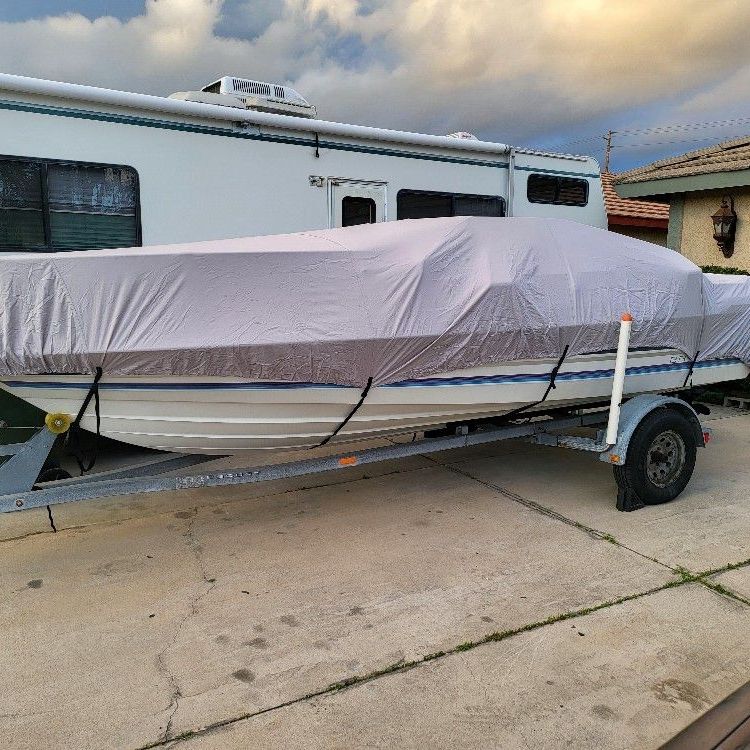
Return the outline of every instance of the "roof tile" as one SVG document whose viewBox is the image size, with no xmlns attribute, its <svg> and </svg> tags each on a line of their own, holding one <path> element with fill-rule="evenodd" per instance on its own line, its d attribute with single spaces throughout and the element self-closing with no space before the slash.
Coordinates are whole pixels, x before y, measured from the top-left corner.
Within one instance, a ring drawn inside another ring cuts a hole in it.
<svg viewBox="0 0 750 750">
<path fill-rule="evenodd" d="M 665 203 L 631 199 L 621 198 L 615 191 L 613 185 L 617 176 L 611 173 L 602 173 L 601 178 L 606 210 L 608 217 L 617 216 L 642 219 L 649 219 L 668 220 L 669 214 L 669 204 Z"/>
<path fill-rule="evenodd" d="M 710 173 L 736 171 L 750 169 L 750 136 L 744 136 L 663 160 L 621 173 L 615 177 L 615 184 L 636 183 L 646 181 L 698 175 Z"/>
</svg>

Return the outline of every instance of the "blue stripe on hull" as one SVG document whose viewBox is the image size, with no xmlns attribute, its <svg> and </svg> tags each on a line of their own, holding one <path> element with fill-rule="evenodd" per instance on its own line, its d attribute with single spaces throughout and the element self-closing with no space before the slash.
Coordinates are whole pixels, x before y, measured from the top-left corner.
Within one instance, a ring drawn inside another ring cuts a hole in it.
<svg viewBox="0 0 750 750">
<path fill-rule="evenodd" d="M 152 383 L 104 382 L 99 384 L 101 390 L 157 391 L 162 390 L 268 390 L 329 389 L 356 387 L 322 383 L 265 382 L 229 383 Z M 550 375 L 546 373 L 518 374 L 416 379 L 406 380 L 383 386 L 389 388 L 464 386 L 548 382 Z M 86 390 L 90 389 L 91 382 L 31 381 L 8 380 L 4 384 L 10 388 L 60 389 Z M 690 370 L 690 362 L 677 363 L 626 368 L 628 376 L 637 376 Z M 562 373 L 557 374 L 557 382 L 605 379 L 613 377 L 614 369 L 602 369 Z M 720 359 L 695 363 L 694 370 L 743 364 L 739 359 Z"/>
<path fill-rule="evenodd" d="M 383 387 L 429 387 L 455 385 L 466 385 L 497 384 L 531 382 L 548 382 L 550 377 L 549 373 L 539 373 L 537 374 L 520 374 L 446 378 L 435 378 L 407 380 L 385 386 Z M 634 376 L 656 374 L 670 372 L 689 371 L 691 362 L 669 364 L 633 367 L 627 368 L 626 372 L 628 376 Z M 614 369 L 595 370 L 560 373 L 556 377 L 556 382 L 565 381 L 593 380 L 614 377 Z M 694 369 L 712 368 L 740 364 L 741 360 L 733 359 L 726 360 L 712 360 L 695 364 Z"/>
</svg>

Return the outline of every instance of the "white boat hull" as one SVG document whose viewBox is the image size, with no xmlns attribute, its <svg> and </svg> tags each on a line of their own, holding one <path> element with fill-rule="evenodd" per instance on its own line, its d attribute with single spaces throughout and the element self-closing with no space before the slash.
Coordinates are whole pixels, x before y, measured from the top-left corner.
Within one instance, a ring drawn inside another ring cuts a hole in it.
<svg viewBox="0 0 750 750">
<path fill-rule="evenodd" d="M 334 432 L 361 398 L 361 389 L 321 384 L 276 383 L 217 377 L 105 377 L 100 381 L 101 435 L 139 446 L 179 452 L 224 454 L 263 449 L 270 450 L 314 447 Z M 542 399 L 555 361 L 534 360 L 446 373 L 438 377 L 371 388 L 364 403 L 335 438 L 336 443 L 439 427 L 444 424 L 503 414 Z M 615 353 L 572 357 L 564 364 L 543 409 L 608 400 L 612 385 Z M 39 375 L 1 379 L 0 387 L 49 413 L 76 415 L 91 384 L 91 378 L 79 375 Z M 691 366 L 687 357 L 676 351 L 631 352 L 625 384 L 625 395 L 682 389 Z M 695 365 L 692 380 L 696 386 L 746 377 L 750 369 L 738 360 L 716 360 Z M 84 429 L 96 430 L 93 402 L 81 422 Z"/>
</svg>

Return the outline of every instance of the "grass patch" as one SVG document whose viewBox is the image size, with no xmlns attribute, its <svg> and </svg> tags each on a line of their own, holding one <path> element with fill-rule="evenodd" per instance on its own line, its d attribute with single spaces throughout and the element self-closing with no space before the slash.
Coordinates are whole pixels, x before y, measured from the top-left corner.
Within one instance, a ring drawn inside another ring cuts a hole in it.
<svg viewBox="0 0 750 750">
<path fill-rule="evenodd" d="M 685 583 L 692 582 L 699 580 L 700 574 L 696 574 L 683 567 L 678 565 L 673 568 L 676 575 L 680 576 L 681 581 Z"/>
<path fill-rule="evenodd" d="M 701 573 L 701 577 L 704 577 L 739 569 L 750 565 L 750 558 L 736 563 L 728 564 L 722 567 L 708 570 Z"/>
</svg>

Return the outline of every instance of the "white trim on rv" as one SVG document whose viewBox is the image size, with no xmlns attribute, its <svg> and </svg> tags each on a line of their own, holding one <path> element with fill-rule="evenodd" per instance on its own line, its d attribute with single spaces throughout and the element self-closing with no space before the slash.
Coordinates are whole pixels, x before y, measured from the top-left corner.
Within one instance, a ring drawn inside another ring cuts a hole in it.
<svg viewBox="0 0 750 750">
<path fill-rule="evenodd" d="M 0 90 L 12 91 L 29 95 L 36 95 L 185 116 L 240 123 L 273 128 L 312 132 L 317 134 L 447 149 L 455 151 L 479 152 L 505 155 L 509 152 L 511 146 L 504 144 L 433 135 L 310 119 L 304 119 L 294 116 L 261 112 L 167 98 L 163 97 L 33 78 L 8 74 L 0 74 Z"/>
</svg>

